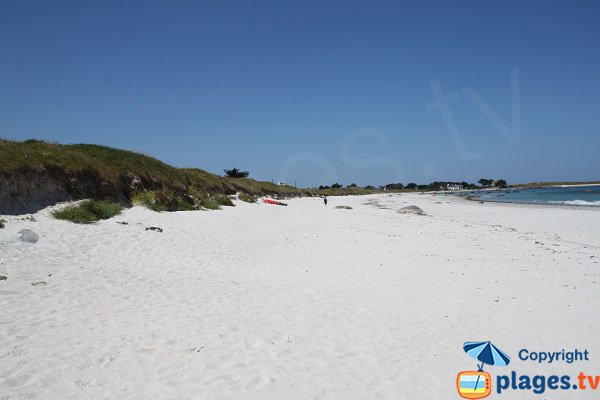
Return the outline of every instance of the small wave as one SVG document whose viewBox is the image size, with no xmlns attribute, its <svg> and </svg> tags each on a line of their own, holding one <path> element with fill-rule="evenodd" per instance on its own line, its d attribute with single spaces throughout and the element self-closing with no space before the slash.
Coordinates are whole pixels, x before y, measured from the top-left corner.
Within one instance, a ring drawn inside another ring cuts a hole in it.
<svg viewBox="0 0 600 400">
<path fill-rule="evenodd" d="M 595 206 L 600 206 L 600 201 L 595 201 L 575 200 L 570 200 L 568 201 L 548 201 L 551 203 L 561 204 L 572 205 L 576 205 Z"/>
</svg>

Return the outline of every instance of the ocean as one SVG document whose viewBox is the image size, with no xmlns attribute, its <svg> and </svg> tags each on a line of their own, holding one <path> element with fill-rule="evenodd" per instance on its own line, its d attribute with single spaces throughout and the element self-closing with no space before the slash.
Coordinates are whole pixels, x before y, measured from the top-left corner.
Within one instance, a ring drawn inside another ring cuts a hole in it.
<svg viewBox="0 0 600 400">
<path fill-rule="evenodd" d="M 467 193 L 462 193 L 463 196 L 469 196 L 475 200 L 480 200 L 496 202 L 524 203 L 529 204 L 573 205 L 576 206 L 600 206 L 600 186 L 569 186 L 567 187 L 552 187 L 532 188 L 514 189 L 490 190 L 480 190 Z"/>
</svg>

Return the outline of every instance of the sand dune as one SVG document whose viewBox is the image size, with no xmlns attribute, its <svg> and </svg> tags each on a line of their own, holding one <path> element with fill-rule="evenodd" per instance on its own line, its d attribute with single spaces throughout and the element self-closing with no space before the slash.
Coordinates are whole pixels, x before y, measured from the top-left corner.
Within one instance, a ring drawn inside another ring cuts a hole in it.
<svg viewBox="0 0 600 400">
<path fill-rule="evenodd" d="M 156 213 L 136 206 L 113 219 L 86 226 L 51 219 L 48 209 L 35 214 L 36 222 L 7 217 L 7 227 L 0 230 L 0 274 L 8 278 L 0 283 L 0 399 L 394 399 L 457 398 L 454 380 L 457 372 L 476 366 L 461 350 L 463 341 L 492 340 L 512 356 L 523 346 L 543 350 L 583 347 L 600 351 L 600 211 L 584 209 L 475 203 L 444 196 L 402 194 L 331 198 L 326 208 L 318 198 L 292 199 L 287 207 L 237 202 L 237 207 L 211 212 Z M 517 366 L 522 373 L 578 373 L 581 365 L 539 365 L 522 363 Z M 15 233 L 24 227 L 40 234 L 36 244 L 18 242 Z M 395 210 L 412 204 L 422 208 L 426 215 L 402 215 Z M 591 372 L 600 370 L 600 352 L 585 367 Z M 531 393 L 521 392 L 510 398 L 531 398 Z M 335 205 L 350 205 L 353 210 L 334 210 Z M 163 233 L 144 230 L 150 226 L 162 227 Z"/>
</svg>

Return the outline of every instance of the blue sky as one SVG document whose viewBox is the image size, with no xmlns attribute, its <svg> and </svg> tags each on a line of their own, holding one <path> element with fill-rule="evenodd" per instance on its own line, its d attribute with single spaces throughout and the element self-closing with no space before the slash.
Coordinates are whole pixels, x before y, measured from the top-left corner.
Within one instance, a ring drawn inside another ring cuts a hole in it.
<svg viewBox="0 0 600 400">
<path fill-rule="evenodd" d="M 144 152 L 176 166 L 194 166 L 218 173 L 232 166 L 250 170 L 255 179 L 296 181 L 299 186 L 356 182 L 362 185 L 412 181 L 459 180 L 477 181 L 481 177 L 504 178 L 511 182 L 600 179 L 600 23 L 600 2 L 588 1 L 434 1 L 394 2 L 188 1 L 170 2 L 3 1 L 0 10 L 0 136 L 18 140 L 36 138 L 67 143 L 96 143 Z M 439 85 L 444 96 L 452 96 L 445 118 L 439 106 L 427 107 L 435 100 L 431 85 Z"/>
</svg>

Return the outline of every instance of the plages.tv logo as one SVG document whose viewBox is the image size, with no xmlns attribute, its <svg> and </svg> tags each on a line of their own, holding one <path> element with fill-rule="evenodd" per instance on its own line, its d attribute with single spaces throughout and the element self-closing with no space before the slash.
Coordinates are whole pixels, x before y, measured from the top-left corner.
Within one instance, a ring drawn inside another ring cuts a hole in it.
<svg viewBox="0 0 600 400">
<path fill-rule="evenodd" d="M 489 396 L 492 390 L 492 383 L 490 374 L 483 370 L 484 364 L 495 366 L 507 366 L 510 362 L 510 357 L 503 352 L 489 341 L 485 342 L 466 342 L 463 346 L 464 351 L 471 357 L 478 361 L 477 367 L 477 371 L 463 371 L 458 374 L 456 380 L 457 389 L 460 396 L 467 399 L 480 399 Z"/>
</svg>

